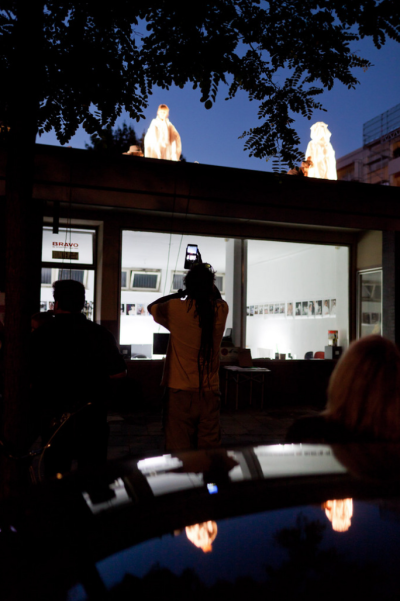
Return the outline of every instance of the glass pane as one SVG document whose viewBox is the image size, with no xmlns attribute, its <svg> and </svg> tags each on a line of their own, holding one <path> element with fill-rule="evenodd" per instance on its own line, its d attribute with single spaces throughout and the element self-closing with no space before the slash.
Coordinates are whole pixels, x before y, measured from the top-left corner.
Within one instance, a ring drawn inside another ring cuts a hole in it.
<svg viewBox="0 0 400 601">
<path fill-rule="evenodd" d="M 42 268 L 41 271 L 41 284 L 47 285 L 51 285 L 52 284 L 51 277 L 51 268 Z"/>
<path fill-rule="evenodd" d="M 122 288 L 126 288 L 127 286 L 127 273 L 126 271 L 122 271 L 121 274 L 121 286 Z"/>
<path fill-rule="evenodd" d="M 358 318 L 359 328 L 359 337 L 375 334 L 382 334 L 382 269 L 368 272 L 359 273 L 359 314 Z"/>
<path fill-rule="evenodd" d="M 348 278 L 349 254 L 347 247 L 255 240 L 248 240 L 246 324 L 246 346 L 251 349 L 252 358 L 275 358 L 276 354 L 283 355 L 287 358 L 303 359 L 318 352 L 324 353 L 328 342 L 328 332 L 336 329 L 339 333 L 339 346 L 347 347 L 349 338 L 349 301 Z"/>
<path fill-rule="evenodd" d="M 85 304 L 83 312 L 89 320 L 93 320 L 94 316 L 93 314 L 94 308 L 95 273 L 94 270 L 83 271 L 65 269 L 65 270 L 60 269 L 57 273 L 59 279 L 73 279 L 85 284 Z M 42 281 L 40 303 L 40 311 L 54 310 L 53 288 Z M 54 280 L 58 279 L 54 276 Z"/>
<path fill-rule="evenodd" d="M 167 330 L 156 323 L 146 309 L 149 304 L 161 297 L 184 288 L 183 279 L 185 275 L 184 267 L 187 244 L 198 244 L 203 260 L 212 264 L 214 270 L 220 275 L 224 275 L 226 271 L 227 241 L 223 238 L 215 238 L 200 236 L 150 232 L 130 231 L 124 230 L 122 237 L 121 271 L 127 272 L 127 286 L 122 288 L 120 295 L 120 344 L 130 346 L 131 355 L 144 355 L 150 358 L 160 358 L 162 354 L 153 354 L 154 334 L 168 334 Z M 230 308 L 230 320 L 225 327 L 232 327 L 232 302 L 227 298 Z"/>
<path fill-rule="evenodd" d="M 173 282 L 172 289 L 175 290 L 183 289 L 184 288 L 184 284 L 183 279 L 184 281 L 185 274 L 173 274 Z"/>
<path fill-rule="evenodd" d="M 221 276 L 216 276 L 215 280 L 215 284 L 217 288 L 220 292 L 223 290 L 223 277 Z"/>
<path fill-rule="evenodd" d="M 93 230 L 70 229 L 60 228 L 59 234 L 53 234 L 52 229 L 48 227 L 43 228 L 42 257 L 43 262 L 54 262 L 70 264 L 74 265 L 85 264 L 89 265 L 93 264 L 94 258 L 93 252 L 95 231 Z"/>
<path fill-rule="evenodd" d="M 59 272 L 58 279 L 61 280 L 67 280 L 71 279 L 79 282 L 83 284 L 84 284 L 84 276 L 85 272 L 82 270 L 80 270 L 60 269 Z"/>
<path fill-rule="evenodd" d="M 157 282 L 158 276 L 157 274 L 135 273 L 133 276 L 132 288 L 142 288 L 149 289 L 153 290 L 157 288 Z"/>
</svg>

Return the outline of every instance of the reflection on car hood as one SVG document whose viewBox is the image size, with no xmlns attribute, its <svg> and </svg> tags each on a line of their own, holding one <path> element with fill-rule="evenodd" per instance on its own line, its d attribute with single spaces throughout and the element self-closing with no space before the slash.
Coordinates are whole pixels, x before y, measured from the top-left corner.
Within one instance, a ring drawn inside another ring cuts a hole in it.
<svg viewBox="0 0 400 601">
<path fill-rule="evenodd" d="M 280 568 L 270 563 L 276 554 L 275 535 L 283 546 L 300 536 L 299 557 L 307 553 L 307 536 L 312 538 L 315 552 L 325 562 L 325 550 L 319 549 L 322 533 L 349 534 L 350 554 L 380 541 L 374 563 L 380 555 L 388 565 L 390 554 L 383 555 L 384 542 L 390 534 L 394 559 L 398 557 L 400 536 L 391 525 L 400 516 L 400 444 L 370 444 L 327 445 L 290 444 L 185 452 L 112 463 L 98 473 L 78 473 L 33 488 L 27 496 L 0 507 L 0 551 L 11 567 L 3 570 L 11 579 L 16 567 L 24 564 L 27 576 L 10 584 L 4 581 L 3 588 L 20 587 L 19 595 L 11 598 L 30 598 L 29 589 L 41 589 L 50 572 L 60 578 L 55 584 L 64 591 L 66 596 L 59 596 L 49 589 L 48 599 L 67 598 L 67 590 L 72 591 L 69 598 L 84 599 L 90 587 L 110 589 L 121 584 L 127 574 L 133 575 L 127 590 L 134 596 L 149 596 L 146 582 L 152 581 L 152 566 L 156 561 L 168 571 L 157 571 L 159 584 L 176 572 L 176 565 L 196 569 L 207 586 L 213 586 L 222 573 L 226 582 L 252 571 L 255 550 L 265 549 L 264 563 L 279 582 Z M 262 596 L 276 596 L 269 583 Z M 259 579 L 264 568 L 260 564 L 252 577 Z M 341 565 L 336 556 L 332 556 L 338 569 Z M 263 532 L 270 536 L 265 547 Z M 355 570 L 355 583 L 361 574 Z M 41 590 L 41 600 L 48 598 Z M 88 574 L 86 584 L 82 574 Z"/>
<path fill-rule="evenodd" d="M 217 494 L 218 484 L 237 483 L 253 480 L 322 476 L 346 474 L 347 468 L 336 459 L 332 446 L 325 445 L 295 444 L 278 445 L 265 445 L 236 450 L 221 450 L 189 452 L 173 455 L 168 454 L 139 460 L 135 466 L 146 480 L 155 497 L 206 486 L 209 494 Z M 131 502 L 130 492 L 138 475 L 135 472 L 135 478 L 118 478 L 108 485 L 113 496 L 105 501 L 94 502 L 87 492 L 83 490 L 83 496 L 93 514 L 112 509 Z"/>
</svg>

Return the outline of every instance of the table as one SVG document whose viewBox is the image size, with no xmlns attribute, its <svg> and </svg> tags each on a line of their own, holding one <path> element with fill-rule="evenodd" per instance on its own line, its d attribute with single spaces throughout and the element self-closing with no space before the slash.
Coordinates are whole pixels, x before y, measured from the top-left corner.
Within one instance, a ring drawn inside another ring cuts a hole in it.
<svg viewBox="0 0 400 601">
<path fill-rule="evenodd" d="M 224 403 L 227 404 L 228 385 L 229 377 L 233 380 L 236 386 L 235 403 L 236 411 L 238 408 L 238 392 L 241 375 L 242 377 L 242 383 L 245 381 L 250 381 L 250 406 L 252 403 L 252 388 L 253 382 L 261 383 L 261 408 L 263 408 L 264 398 L 264 389 L 265 375 L 271 371 L 270 369 L 259 367 L 254 367 L 244 368 L 237 366 L 224 366 L 225 372 L 225 388 Z"/>
</svg>

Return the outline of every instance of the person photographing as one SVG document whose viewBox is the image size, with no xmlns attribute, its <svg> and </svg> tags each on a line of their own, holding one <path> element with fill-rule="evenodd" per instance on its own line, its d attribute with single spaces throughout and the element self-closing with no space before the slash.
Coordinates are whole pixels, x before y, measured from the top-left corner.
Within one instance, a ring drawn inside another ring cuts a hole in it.
<svg viewBox="0 0 400 601">
<path fill-rule="evenodd" d="M 201 448 L 213 448 L 220 445 L 221 439 L 219 418 L 220 410 L 219 375 L 219 351 L 229 309 L 215 285 L 215 273 L 209 264 L 199 262 L 191 267 L 184 280 L 185 290 L 160 298 L 149 305 L 148 310 L 156 322 L 170 331 L 170 337 L 162 381 L 162 385 L 167 387 L 164 417 L 165 446 L 167 451 Z"/>
</svg>

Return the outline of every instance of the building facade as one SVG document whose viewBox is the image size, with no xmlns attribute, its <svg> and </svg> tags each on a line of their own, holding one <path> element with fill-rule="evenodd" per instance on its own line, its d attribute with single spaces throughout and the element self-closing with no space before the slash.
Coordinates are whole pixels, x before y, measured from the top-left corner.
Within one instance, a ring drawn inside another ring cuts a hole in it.
<svg viewBox="0 0 400 601">
<path fill-rule="evenodd" d="M 363 125 L 363 147 L 353 151 L 337 160 L 337 172 L 338 180 L 349 181 L 357 181 L 365 183 L 395 186 L 400 186 L 400 103 L 394 107 L 369 121 Z"/>
<path fill-rule="evenodd" d="M 152 322 L 144 308 L 157 297 L 175 290 L 183 273 L 183 254 L 187 243 L 198 243 L 204 259 L 215 266 L 224 295 L 231 308 L 228 327 L 232 328 L 235 346 L 250 347 L 255 356 L 275 356 L 276 352 L 303 356 L 306 350 L 321 351 L 327 342 L 328 329 L 339 330 L 339 342 L 344 346 L 358 336 L 380 329 L 389 337 L 396 338 L 396 289 L 382 288 L 374 275 L 360 283 L 361 292 L 357 297 L 358 273 L 386 269 L 385 282 L 397 281 L 397 238 L 400 231 L 399 189 L 387 186 L 371 186 L 358 182 L 334 181 L 292 177 L 270 173 L 126 156 L 112 159 L 84 151 L 36 145 L 33 199 L 39 213 L 43 232 L 32 247 L 30 272 L 35 273 L 35 303 L 31 311 L 51 308 L 51 284 L 54 279 L 73 276 L 82 279 L 88 292 L 86 311 L 89 317 L 106 326 L 122 344 L 144 346 L 152 343 Z M 0 281 L 0 306 L 7 311 L 4 273 Z M 5 193 L 5 164 L 3 160 L 0 181 Z M 366 304 L 359 307 L 360 294 Z M 4 210 L 4 195 L 0 208 Z"/>
</svg>

